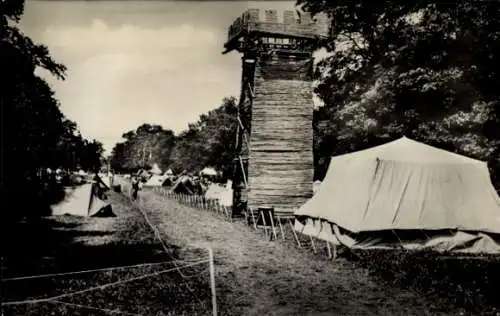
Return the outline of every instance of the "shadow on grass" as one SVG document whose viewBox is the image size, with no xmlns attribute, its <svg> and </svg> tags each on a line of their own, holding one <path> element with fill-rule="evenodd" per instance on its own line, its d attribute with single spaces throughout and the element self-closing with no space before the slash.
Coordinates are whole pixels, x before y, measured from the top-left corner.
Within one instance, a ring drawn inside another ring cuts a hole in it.
<svg viewBox="0 0 500 316">
<path fill-rule="evenodd" d="M 166 254 L 138 213 L 130 209 L 111 219 L 97 219 L 66 216 L 33 219 L 29 221 L 10 222 L 2 231 L 4 243 L 2 261 L 2 302 L 49 297 L 136 277 L 164 269 L 173 268 L 173 264 L 169 262 L 181 252 L 175 245 L 169 245 L 170 256 Z M 192 269 L 183 269 L 184 274 L 198 273 L 197 277 L 186 280 L 175 272 L 135 281 L 103 290 L 95 291 L 66 298 L 66 302 L 128 311 L 133 313 L 159 315 L 201 315 L 207 308 L 194 297 L 206 297 L 209 306 L 210 296 L 208 284 L 208 275 L 204 274 L 204 266 L 199 266 Z M 95 315 L 109 315 L 109 314 L 88 310 L 79 310 L 52 303 L 43 303 L 31 305 L 9 306 L 3 308 L 3 315 Z M 4 281 L 10 278 L 57 273 L 90 270 L 158 262 L 167 262 L 161 265 L 138 268 L 34 279 Z M 118 198 L 115 202 L 124 203 L 124 199 Z M 90 244 L 81 240 L 99 241 Z M 194 293 L 184 287 L 189 284 Z"/>
<path fill-rule="evenodd" d="M 499 256 L 477 257 L 444 256 L 426 252 L 411 253 L 403 251 L 366 251 L 357 253 L 360 257 L 350 257 L 364 267 L 370 270 L 372 274 L 392 286 L 399 286 L 415 290 L 436 302 L 443 304 L 452 304 L 471 313 L 484 314 L 494 314 L 500 310 L 500 303 L 497 290 L 500 277 L 500 260 Z"/>
<path fill-rule="evenodd" d="M 368 270 L 371 276 L 378 280 L 382 287 L 392 287 L 410 290 L 426 297 L 428 302 L 432 302 L 439 311 L 448 312 L 453 307 L 466 310 L 468 315 L 500 315 L 500 300 L 498 300 L 498 283 L 500 279 L 500 256 L 490 256 L 466 257 L 438 255 L 434 253 L 424 252 L 387 251 L 379 250 L 362 251 L 358 250 L 354 253 L 340 246 L 337 253 L 340 258 L 333 260 L 335 264 L 345 259 L 359 267 Z M 317 252 L 314 256 L 317 260 L 326 260 L 328 252 L 324 243 L 316 240 L 315 244 Z M 300 234 L 298 236 L 303 249 L 309 249 L 308 253 L 312 254 L 310 238 Z M 289 226 L 286 230 L 287 242 L 291 247 L 297 247 Z"/>
</svg>

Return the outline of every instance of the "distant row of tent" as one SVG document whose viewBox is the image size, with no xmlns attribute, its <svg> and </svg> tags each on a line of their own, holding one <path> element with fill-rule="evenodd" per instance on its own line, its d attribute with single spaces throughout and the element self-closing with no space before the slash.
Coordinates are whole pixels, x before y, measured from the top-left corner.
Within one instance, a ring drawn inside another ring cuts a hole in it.
<svg viewBox="0 0 500 316">
<path fill-rule="evenodd" d="M 403 137 L 386 144 L 343 155 L 332 157 L 327 173 L 322 183 L 316 182 L 313 197 L 295 212 L 295 230 L 335 244 L 360 249 L 382 248 L 386 249 L 429 250 L 444 252 L 479 253 L 500 254 L 500 198 L 492 185 L 488 168 L 485 162 L 469 158 Z"/>
<path fill-rule="evenodd" d="M 152 188 L 157 187 L 169 187 L 172 192 L 190 195 L 203 193 L 207 199 L 215 199 L 219 201 L 220 205 L 231 206 L 233 193 L 232 188 L 232 183 L 230 180 L 224 185 L 216 183 L 209 183 L 207 188 L 198 181 L 189 176 L 185 175 L 179 176 L 177 179 L 172 176 L 163 176 L 153 175 L 142 186 Z"/>
<path fill-rule="evenodd" d="M 164 174 L 163 172 L 159 166 L 155 163 L 148 172 L 153 175 L 162 176 L 160 175 L 167 176 L 173 176 L 174 172 L 170 169 L 168 169 Z M 200 171 L 200 175 L 205 176 L 214 177 L 218 175 L 219 173 L 212 167 L 205 167 Z M 140 170 L 140 172 L 144 172 L 146 170 Z"/>
</svg>

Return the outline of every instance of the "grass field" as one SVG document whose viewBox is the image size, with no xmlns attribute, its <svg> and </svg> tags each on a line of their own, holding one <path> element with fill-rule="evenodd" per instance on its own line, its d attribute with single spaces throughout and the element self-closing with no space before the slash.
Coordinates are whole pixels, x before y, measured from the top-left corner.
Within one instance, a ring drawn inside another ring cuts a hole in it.
<svg viewBox="0 0 500 316">
<path fill-rule="evenodd" d="M 388 283 L 367 269 L 361 268 L 359 262 L 339 258 L 334 261 L 295 246 L 288 229 L 286 241 L 266 241 L 263 233 L 254 231 L 240 221 L 232 223 L 221 219 L 207 211 L 197 210 L 170 200 L 164 200 L 156 193 L 146 190 L 141 192 L 142 200 L 140 207 L 159 230 L 168 248 L 166 253 L 137 208 L 123 196 L 116 194 L 111 197 L 117 218 L 78 218 L 66 216 L 45 219 L 35 224 L 20 223 L 9 228 L 9 237 L 2 265 L 4 278 L 16 276 L 123 266 L 147 262 L 171 261 L 172 257 L 188 262 L 206 257 L 205 245 L 213 248 L 215 258 L 217 301 L 220 315 L 489 315 L 495 315 L 495 309 L 485 300 L 478 301 L 475 309 L 456 300 L 431 291 L 417 292 L 398 282 Z M 65 303 L 50 302 L 4 307 L 3 315 L 113 315 L 113 313 L 68 304 L 84 305 L 107 310 L 118 310 L 134 315 L 209 315 L 211 311 L 208 264 L 202 264 L 181 270 L 187 278 L 174 271 L 165 274 L 59 299 Z M 73 276 L 64 276 L 42 279 L 2 282 L 2 301 L 11 301 L 53 296 L 171 268 L 173 264 L 168 262 L 158 266 L 137 268 L 108 272 L 96 272 Z"/>
</svg>

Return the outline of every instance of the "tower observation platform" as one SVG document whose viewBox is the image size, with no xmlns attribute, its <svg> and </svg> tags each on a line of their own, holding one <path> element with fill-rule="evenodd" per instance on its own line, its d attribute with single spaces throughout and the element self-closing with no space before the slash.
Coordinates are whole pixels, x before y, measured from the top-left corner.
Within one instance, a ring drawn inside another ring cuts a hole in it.
<svg viewBox="0 0 500 316">
<path fill-rule="evenodd" d="M 243 203 L 252 208 L 272 208 L 280 214 L 293 215 L 293 210 L 300 206 L 312 196 L 314 163 L 313 158 L 313 94 L 312 82 L 313 60 L 313 45 L 317 40 L 327 38 L 329 27 L 327 15 L 319 14 L 312 19 L 309 13 L 290 10 L 285 11 L 249 9 L 234 21 L 228 30 L 228 37 L 224 47 L 224 53 L 236 51 L 242 54 L 242 66 L 241 89 L 238 107 L 238 131 L 235 145 L 237 156 L 234 162 L 233 187 L 234 192 L 233 203 L 235 209 Z"/>
</svg>

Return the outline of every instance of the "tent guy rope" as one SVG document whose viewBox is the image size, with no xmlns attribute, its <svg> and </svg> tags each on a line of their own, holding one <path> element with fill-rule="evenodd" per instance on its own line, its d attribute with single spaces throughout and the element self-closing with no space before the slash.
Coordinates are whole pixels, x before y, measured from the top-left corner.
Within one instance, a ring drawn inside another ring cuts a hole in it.
<svg viewBox="0 0 500 316">
<path fill-rule="evenodd" d="M 83 274 L 87 273 L 98 272 L 102 272 L 118 270 L 135 268 L 151 266 L 160 265 L 165 264 L 172 263 L 172 261 L 161 261 L 163 262 L 149 263 L 145 263 L 133 265 L 112 267 L 108 268 L 92 269 L 89 270 L 75 271 L 56 273 L 37 275 L 17 277 L 8 278 L 4 278 L 1 280 L 2 282 L 24 280 L 37 279 L 41 278 L 62 276 Z M 200 261 L 194 261 L 182 261 L 188 263 L 196 263 Z"/>
<path fill-rule="evenodd" d="M 112 314 L 118 314 L 128 316 L 143 316 L 142 314 L 132 313 L 123 311 L 116 309 L 113 310 L 95 307 L 91 306 L 72 303 L 65 302 L 57 300 L 52 300 L 47 302 L 52 303 L 66 305 L 72 307 L 83 309 L 91 310 L 100 311 Z"/>
</svg>

